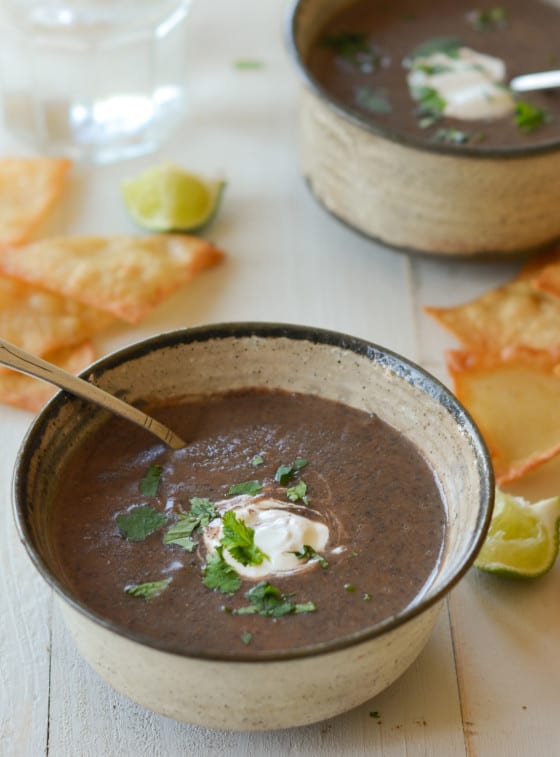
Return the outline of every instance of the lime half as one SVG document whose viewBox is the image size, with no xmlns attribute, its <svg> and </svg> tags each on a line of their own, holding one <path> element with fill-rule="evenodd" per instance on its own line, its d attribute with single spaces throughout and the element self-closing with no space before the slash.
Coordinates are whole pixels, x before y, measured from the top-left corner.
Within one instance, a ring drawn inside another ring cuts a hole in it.
<svg viewBox="0 0 560 757">
<path fill-rule="evenodd" d="M 149 169 L 134 177 L 125 180 L 122 185 L 122 194 L 125 205 L 133 220 L 140 226 L 148 230 L 162 232 L 179 231 L 192 232 L 200 229 L 211 221 L 219 206 L 225 182 L 220 180 L 206 180 L 175 165 L 167 163 Z"/>
<path fill-rule="evenodd" d="M 542 575 L 551 569 L 557 557 L 560 522 L 560 496 L 542 500 L 533 504 L 522 498 L 496 490 L 495 506 L 488 534 L 481 550 L 474 563 L 476 567 L 491 573 L 518 578 L 533 578 Z"/>
</svg>

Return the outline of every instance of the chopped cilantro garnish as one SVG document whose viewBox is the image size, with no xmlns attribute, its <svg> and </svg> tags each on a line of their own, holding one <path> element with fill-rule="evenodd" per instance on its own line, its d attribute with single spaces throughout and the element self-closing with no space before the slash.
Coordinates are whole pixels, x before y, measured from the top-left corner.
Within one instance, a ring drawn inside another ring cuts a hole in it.
<svg viewBox="0 0 560 757">
<path fill-rule="evenodd" d="M 239 70 L 253 70 L 262 69 L 264 66 L 264 62 L 260 60 L 252 59 L 241 59 L 234 62 L 234 67 Z"/>
<path fill-rule="evenodd" d="M 243 644 L 247 645 L 251 643 L 253 636 L 250 632 L 243 632 L 240 637 Z"/>
<path fill-rule="evenodd" d="M 379 719 L 380 717 L 380 715 L 378 711 L 370 711 L 369 714 L 370 717 L 375 719 Z"/>
<path fill-rule="evenodd" d="M 462 46 L 462 41 L 459 37 L 453 36 L 441 36 L 429 39 L 414 49 L 410 57 L 413 59 L 420 57 L 428 57 L 435 53 L 442 53 L 452 58 L 458 58 L 458 49 Z"/>
<path fill-rule="evenodd" d="M 214 505 L 209 499 L 205 498 L 193 497 L 190 501 L 191 507 L 189 512 L 180 516 L 176 523 L 171 526 L 166 532 L 163 537 L 163 544 L 176 544 L 188 551 L 192 551 L 196 544 L 192 537 L 193 531 L 197 528 L 205 528 L 217 515 Z"/>
<path fill-rule="evenodd" d="M 370 112 L 381 115 L 390 113 L 392 109 L 387 93 L 383 90 L 379 89 L 374 89 L 366 86 L 362 86 L 357 88 L 355 95 L 355 101 L 357 105 Z"/>
<path fill-rule="evenodd" d="M 452 71 L 451 67 L 440 64 L 433 64 L 414 62 L 412 66 L 413 69 L 421 72 L 429 76 L 433 76 L 439 74 L 446 73 Z"/>
<path fill-rule="evenodd" d="M 306 506 L 309 502 L 307 495 L 307 485 L 302 479 L 293 486 L 287 488 L 286 493 L 287 496 L 290 501 L 295 502 L 301 499 Z"/>
<path fill-rule="evenodd" d="M 204 569 L 203 584 L 213 590 L 217 590 L 225 594 L 233 594 L 238 590 L 241 584 L 241 579 L 233 567 L 226 562 L 223 557 L 223 547 L 217 547 L 214 553 L 210 556 Z"/>
<path fill-rule="evenodd" d="M 261 455 L 256 455 L 251 459 L 251 464 L 253 467 L 257 467 L 263 464 L 264 464 L 264 457 Z"/>
<path fill-rule="evenodd" d="M 467 16 L 468 20 L 475 30 L 482 31 L 487 31 L 502 28 L 507 25 L 507 13 L 505 9 L 500 7 L 494 7 L 484 10 L 477 10 L 470 12 Z"/>
<path fill-rule="evenodd" d="M 232 557 L 243 565 L 260 565 L 267 556 L 254 542 L 254 529 L 247 526 L 243 520 L 238 519 L 234 511 L 231 510 L 224 513 L 222 521 L 223 527 L 223 534 L 221 540 L 221 545 L 226 548 Z"/>
<path fill-rule="evenodd" d="M 136 597 L 140 597 L 148 600 L 158 596 L 168 587 L 172 579 L 170 577 L 159 581 L 147 582 L 139 584 L 131 584 L 125 587 L 126 593 Z"/>
<path fill-rule="evenodd" d="M 381 56 L 374 46 L 369 42 L 366 34 L 361 32 L 340 32 L 342 33 L 327 35 L 322 40 L 322 45 L 332 50 L 334 54 L 348 61 L 362 72 L 370 72 L 376 69 L 379 65 L 381 61 Z"/>
<path fill-rule="evenodd" d="M 162 527 L 167 520 L 166 516 L 151 506 L 145 505 L 132 508 L 129 512 L 117 515 L 116 522 L 119 529 L 129 541 L 142 541 L 148 536 Z"/>
<path fill-rule="evenodd" d="M 433 137 L 434 141 L 455 144 L 466 144 L 469 140 L 469 133 L 456 129 L 449 128 L 451 129 L 438 129 Z"/>
<path fill-rule="evenodd" d="M 251 602 L 249 606 L 238 608 L 233 611 L 236 614 L 242 615 L 249 614 L 258 614 L 271 617 L 279 617 L 289 614 L 297 614 L 316 611 L 316 607 L 313 602 L 301 603 L 292 603 L 288 597 L 282 594 L 278 588 L 265 581 L 261 581 L 245 593 L 245 597 Z"/>
<path fill-rule="evenodd" d="M 345 583 L 343 587 L 345 590 L 351 593 L 355 592 L 355 588 L 354 584 L 350 583 Z"/>
<path fill-rule="evenodd" d="M 294 462 L 289 465 L 280 465 L 276 471 L 275 476 L 275 480 L 282 485 L 286 485 L 294 476 L 297 472 L 307 465 L 307 460 L 303 458 L 297 458 Z"/>
<path fill-rule="evenodd" d="M 243 482 L 230 486 L 227 492 L 228 496 L 234 495 L 247 494 L 252 496 L 258 494 L 262 489 L 262 484 L 258 481 L 253 480 L 249 481 Z"/>
<path fill-rule="evenodd" d="M 429 87 L 414 87 L 411 92 L 413 97 L 418 103 L 419 126 L 425 128 L 432 125 L 442 117 L 447 102 L 439 95 L 436 89 Z"/>
<path fill-rule="evenodd" d="M 545 111 L 525 101 L 519 100 L 516 102 L 515 115 L 515 123 L 520 130 L 526 133 L 531 133 L 547 122 L 551 120 L 549 114 Z"/>
<path fill-rule="evenodd" d="M 322 568 L 329 568 L 329 563 L 325 558 L 315 551 L 315 549 L 308 544 L 302 546 L 301 550 L 293 553 L 300 559 L 313 560 L 318 561 Z"/>
<path fill-rule="evenodd" d="M 156 497 L 161 477 L 162 467 L 161 465 L 150 465 L 146 474 L 140 483 L 140 490 L 145 496 Z"/>
</svg>

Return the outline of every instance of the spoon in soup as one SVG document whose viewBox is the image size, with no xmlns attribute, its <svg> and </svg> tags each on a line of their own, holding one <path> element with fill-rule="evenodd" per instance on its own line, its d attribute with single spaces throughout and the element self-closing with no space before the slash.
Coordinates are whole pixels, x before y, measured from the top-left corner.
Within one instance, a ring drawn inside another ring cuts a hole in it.
<svg viewBox="0 0 560 757">
<path fill-rule="evenodd" d="M 520 75 L 511 79 L 510 84 L 510 88 L 515 92 L 524 92 L 551 89 L 560 87 L 560 70 L 550 70 L 548 71 L 538 72 Z"/>
<path fill-rule="evenodd" d="M 31 354 L 0 338 L 0 364 L 55 385 L 73 394 L 102 407 L 144 428 L 173 449 L 180 449 L 186 446 L 185 442 L 172 431 L 157 420 L 93 384 L 70 373 L 49 362 Z"/>
</svg>

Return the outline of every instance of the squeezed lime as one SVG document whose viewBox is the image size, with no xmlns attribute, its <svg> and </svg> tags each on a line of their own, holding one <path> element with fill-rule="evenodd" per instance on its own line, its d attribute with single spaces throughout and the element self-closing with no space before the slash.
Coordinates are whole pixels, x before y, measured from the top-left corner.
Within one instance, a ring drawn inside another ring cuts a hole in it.
<svg viewBox="0 0 560 757">
<path fill-rule="evenodd" d="M 551 569 L 557 558 L 559 545 L 560 513 L 560 497 L 555 497 L 532 503 L 521 497 L 508 494 L 497 489 L 493 515 L 486 539 L 474 563 L 476 567 L 487 572 L 517 578 L 533 578 L 543 575 Z"/>
<path fill-rule="evenodd" d="M 225 184 L 224 180 L 208 180 L 171 163 L 166 163 L 162 165 L 150 168 L 136 176 L 125 180 L 122 185 L 122 194 L 125 206 L 133 219 L 138 225 L 150 231 L 163 232 L 181 231 L 192 232 L 199 230 L 208 224 L 214 218 L 220 203 Z"/>
</svg>

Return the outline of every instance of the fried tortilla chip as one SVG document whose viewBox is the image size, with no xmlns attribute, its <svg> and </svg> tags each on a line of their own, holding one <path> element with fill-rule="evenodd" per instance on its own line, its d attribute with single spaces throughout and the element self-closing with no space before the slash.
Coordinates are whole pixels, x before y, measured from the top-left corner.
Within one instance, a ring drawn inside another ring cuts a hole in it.
<svg viewBox="0 0 560 757">
<path fill-rule="evenodd" d="M 110 324 L 114 319 L 107 314 L 56 294 L 7 277 L 0 277 L 0 337 L 36 355 L 42 356 L 60 347 L 66 346 L 84 341 Z"/>
<path fill-rule="evenodd" d="M 6 274 L 53 291 L 82 303 L 105 311 L 130 323 L 136 323 L 152 309 L 188 281 L 200 270 L 218 263 L 223 259 L 223 253 L 206 241 L 187 235 L 160 234 L 151 236 L 67 237 L 52 238 L 36 242 L 20 249 L 6 250 L 0 257 L 0 269 Z"/>
<path fill-rule="evenodd" d="M 9 405 L 34 412 L 38 411 L 53 394 L 57 391 L 57 387 L 43 381 L 9 369 L 5 369 L 0 374 L 0 403 Z M 72 373 L 76 374 L 92 363 L 95 357 L 94 351 L 90 342 L 85 342 L 80 345 L 69 347 L 50 353 L 46 357 L 49 361 Z"/>
<path fill-rule="evenodd" d="M 72 162 L 66 159 L 45 157 L 27 158 L 7 157 L 0 159 L 0 247 L 17 246 L 27 242 L 37 227 L 62 193 L 68 171 Z"/>
<path fill-rule="evenodd" d="M 537 349 L 546 349 L 560 344 L 560 298 L 534 289 L 529 279 L 519 277 L 504 285 L 489 291 L 473 301 L 455 307 L 436 307 L 426 306 L 423 310 L 449 331 L 468 349 L 486 352 L 498 352 L 509 345 L 519 345 Z"/>
<path fill-rule="evenodd" d="M 531 281 L 533 286 L 538 290 L 544 293 L 548 293 L 560 299 L 560 260 L 550 264 L 535 272 L 535 274 Z"/>
<path fill-rule="evenodd" d="M 446 356 L 448 370 L 453 381 L 455 394 L 470 412 L 481 431 L 490 451 L 498 484 L 502 485 L 517 479 L 560 454 L 560 349 L 541 351 L 513 346 L 495 355 L 465 350 L 449 351 Z"/>
</svg>

